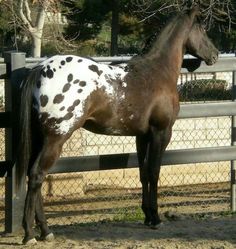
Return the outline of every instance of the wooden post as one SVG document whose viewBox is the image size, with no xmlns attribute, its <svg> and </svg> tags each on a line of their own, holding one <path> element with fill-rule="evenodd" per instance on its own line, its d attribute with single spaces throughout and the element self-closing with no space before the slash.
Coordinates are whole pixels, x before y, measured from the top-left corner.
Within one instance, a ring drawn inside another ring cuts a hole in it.
<svg viewBox="0 0 236 249">
<path fill-rule="evenodd" d="M 23 212 L 24 203 L 26 190 L 26 184 L 22 184 L 17 192 L 16 190 L 15 179 L 15 168 L 14 166 L 15 162 L 18 139 L 17 127 L 18 117 L 19 109 L 18 111 L 20 97 L 19 94 L 19 87 L 21 82 L 25 75 L 26 70 L 25 67 L 25 53 L 11 52 L 7 52 L 4 56 L 7 72 L 7 79 L 5 83 L 5 96 L 6 100 L 5 105 L 6 111 L 11 111 L 11 127 L 6 129 L 5 133 L 6 141 L 6 160 L 11 162 L 11 166 L 8 170 L 7 175 L 5 182 L 5 233 L 12 233 L 16 232 L 21 228 Z"/>
<path fill-rule="evenodd" d="M 231 164 L 231 211 L 235 212 L 236 210 L 236 181 L 235 177 L 236 173 L 236 161 L 232 159 Z M 236 116 L 232 116 L 231 133 L 231 145 L 236 145 Z M 233 71 L 233 75 L 232 90 L 232 100 L 235 101 L 236 101 L 236 71 Z"/>
</svg>

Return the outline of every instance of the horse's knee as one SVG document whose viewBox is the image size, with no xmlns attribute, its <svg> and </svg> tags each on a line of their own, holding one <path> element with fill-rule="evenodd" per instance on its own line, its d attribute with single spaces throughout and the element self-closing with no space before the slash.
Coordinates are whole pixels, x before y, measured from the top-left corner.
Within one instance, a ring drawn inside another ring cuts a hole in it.
<svg viewBox="0 0 236 249">
<path fill-rule="evenodd" d="M 151 186 L 155 186 L 158 182 L 158 176 L 154 175 L 153 175 L 149 177 L 149 182 Z"/>
<path fill-rule="evenodd" d="M 147 175 L 146 174 L 142 174 L 142 176 L 140 173 L 140 182 L 143 184 L 148 184 L 149 180 Z"/>
<path fill-rule="evenodd" d="M 148 171 L 147 165 L 142 165 L 144 166 L 140 167 L 139 172 L 140 182 L 143 184 L 148 183 L 149 180 Z"/>
</svg>

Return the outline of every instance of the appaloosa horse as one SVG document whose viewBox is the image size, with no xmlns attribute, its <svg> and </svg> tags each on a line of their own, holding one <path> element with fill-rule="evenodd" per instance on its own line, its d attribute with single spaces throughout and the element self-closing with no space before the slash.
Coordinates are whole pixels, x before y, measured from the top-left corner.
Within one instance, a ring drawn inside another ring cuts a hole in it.
<svg viewBox="0 0 236 249">
<path fill-rule="evenodd" d="M 16 168 L 18 186 L 24 175 L 28 175 L 28 187 L 24 210 L 23 225 L 25 232 L 23 243 L 35 243 L 36 241 L 33 231 L 34 218 L 41 229 L 41 239 L 48 240 L 53 239 L 53 234 L 49 231 L 43 209 L 41 190 L 42 183 L 49 169 L 53 166 L 60 155 L 63 145 L 76 129 L 83 127 L 88 130 L 96 133 L 108 135 L 136 136 L 137 151 L 142 187 L 142 209 L 145 215 L 145 224 L 155 228 L 160 222 L 157 210 L 157 185 L 162 157 L 171 137 L 172 127 L 177 117 L 179 110 L 179 99 L 177 91 L 177 81 L 180 71 L 184 53 L 187 52 L 203 60 L 209 65 L 216 62 L 218 55 L 218 51 L 209 39 L 198 20 L 199 10 L 195 7 L 189 10 L 179 13 L 167 24 L 148 53 L 144 55 L 131 60 L 125 68 L 100 64 L 89 59 L 71 55 L 55 56 L 47 59 L 31 70 L 27 78 L 22 84 L 22 97 L 20 118 L 21 132 L 20 147 Z"/>
</svg>

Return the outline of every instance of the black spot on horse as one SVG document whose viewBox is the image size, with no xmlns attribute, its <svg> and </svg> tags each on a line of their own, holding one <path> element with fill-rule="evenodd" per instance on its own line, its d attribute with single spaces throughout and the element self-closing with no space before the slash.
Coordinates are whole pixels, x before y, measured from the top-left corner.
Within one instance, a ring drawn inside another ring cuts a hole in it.
<svg viewBox="0 0 236 249">
<path fill-rule="evenodd" d="M 45 112 L 41 113 L 41 114 L 39 118 L 43 124 L 49 117 L 49 113 Z"/>
<path fill-rule="evenodd" d="M 86 82 L 85 81 L 81 81 L 80 80 L 79 85 L 82 87 L 86 86 Z"/>
<path fill-rule="evenodd" d="M 73 58 L 74 57 L 66 57 L 66 62 L 71 62 Z"/>
<path fill-rule="evenodd" d="M 54 127 L 57 122 L 57 119 L 54 117 L 50 118 L 48 118 L 47 123 L 50 127 Z"/>
<path fill-rule="evenodd" d="M 112 75 L 105 75 L 106 82 L 109 82 L 107 83 L 112 84 L 113 82 L 111 76 Z"/>
<path fill-rule="evenodd" d="M 73 83 L 76 84 L 80 82 L 79 78 L 78 80 L 77 78 L 76 81 L 75 79 Z"/>
<path fill-rule="evenodd" d="M 88 68 L 92 71 L 98 74 L 99 77 L 103 72 L 102 70 L 99 70 L 97 65 L 90 65 Z"/>
<path fill-rule="evenodd" d="M 57 69 L 53 68 L 53 71 L 56 72 L 56 70 Z"/>
<path fill-rule="evenodd" d="M 73 106 L 76 106 L 80 104 L 80 100 L 78 99 L 73 102 Z"/>
<path fill-rule="evenodd" d="M 73 117 L 73 113 L 71 112 L 67 113 L 64 117 L 59 118 L 56 120 L 54 121 L 58 124 L 66 120 L 68 120 Z"/>
<path fill-rule="evenodd" d="M 53 102 L 54 104 L 58 104 L 62 102 L 64 99 L 64 95 L 60 94 L 58 94 L 54 97 Z"/>
<path fill-rule="evenodd" d="M 42 107 L 45 107 L 47 105 L 48 101 L 48 96 L 46 95 L 41 95 L 40 98 L 40 102 Z"/>
<path fill-rule="evenodd" d="M 70 112 L 74 111 L 75 107 L 80 104 L 80 100 L 78 99 L 74 101 L 72 106 L 68 107 L 67 110 L 69 112 Z"/>
<path fill-rule="evenodd" d="M 64 119 L 62 118 L 58 118 L 56 121 L 56 123 L 60 124 L 63 120 L 64 122 Z"/>
<path fill-rule="evenodd" d="M 67 78 L 68 82 L 71 82 L 73 79 L 73 74 L 69 74 Z"/>
<path fill-rule="evenodd" d="M 63 60 L 60 62 L 62 66 L 65 65 L 65 61 Z"/>
<path fill-rule="evenodd" d="M 113 67 L 111 66 L 108 67 L 112 70 L 113 70 Z"/>
<path fill-rule="evenodd" d="M 70 112 L 74 111 L 75 107 L 73 105 L 67 108 L 68 113 L 69 112 Z"/>
<path fill-rule="evenodd" d="M 36 84 L 37 88 L 40 88 L 41 86 L 41 81 L 39 79 Z"/>
<path fill-rule="evenodd" d="M 79 90 L 76 92 L 80 93 L 84 90 L 80 89 L 77 89 Z"/>
<path fill-rule="evenodd" d="M 129 67 L 127 66 L 125 66 L 124 69 L 125 72 L 128 72 L 129 71 Z"/>
<path fill-rule="evenodd" d="M 65 84 L 62 90 L 63 93 L 68 91 L 70 89 L 71 85 L 72 84 L 69 83 Z"/>
<path fill-rule="evenodd" d="M 82 59 L 78 59 L 78 63 L 79 63 L 83 61 Z"/>
<path fill-rule="evenodd" d="M 47 76 L 46 71 L 45 73 L 44 69 L 41 70 L 41 75 L 46 78 Z"/>
<path fill-rule="evenodd" d="M 62 106 L 60 109 L 60 111 L 63 111 L 65 108 L 65 106 Z"/>
<path fill-rule="evenodd" d="M 67 113 L 63 118 L 64 120 L 68 120 L 72 118 L 73 117 L 73 113 L 71 112 Z"/>
<path fill-rule="evenodd" d="M 54 72 L 49 68 L 46 72 L 46 74 L 49 79 L 53 78 L 54 74 Z"/>
</svg>

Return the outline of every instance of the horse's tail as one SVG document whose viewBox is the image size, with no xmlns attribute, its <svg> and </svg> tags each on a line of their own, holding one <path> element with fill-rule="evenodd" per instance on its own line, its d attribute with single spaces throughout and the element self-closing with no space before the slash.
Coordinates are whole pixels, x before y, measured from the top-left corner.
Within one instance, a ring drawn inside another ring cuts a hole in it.
<svg viewBox="0 0 236 249">
<path fill-rule="evenodd" d="M 17 153 L 16 160 L 16 188 L 18 189 L 22 182 L 22 180 L 27 174 L 28 169 L 32 151 L 32 130 L 31 132 L 32 127 L 31 123 L 32 119 L 33 92 L 34 86 L 35 88 L 36 83 L 39 79 L 41 70 L 41 67 L 36 67 L 30 71 L 28 75 L 21 84 L 21 93 L 19 113 L 19 126 L 18 130 L 19 134 L 19 140 Z"/>
</svg>

